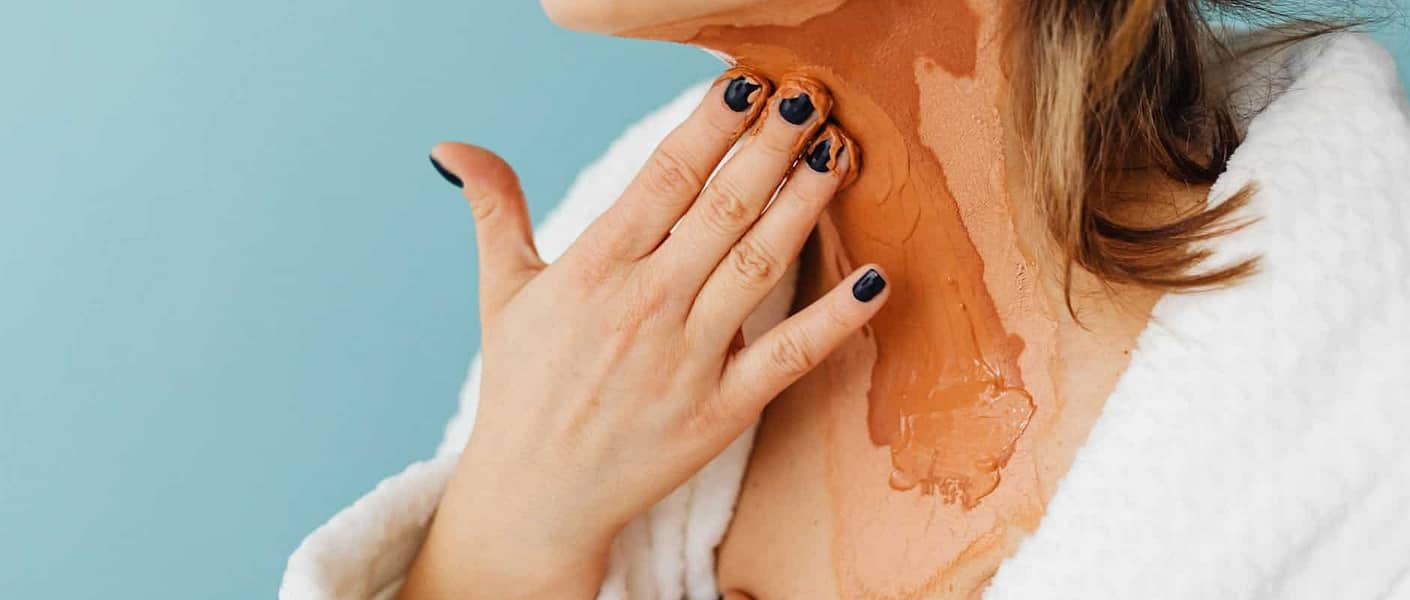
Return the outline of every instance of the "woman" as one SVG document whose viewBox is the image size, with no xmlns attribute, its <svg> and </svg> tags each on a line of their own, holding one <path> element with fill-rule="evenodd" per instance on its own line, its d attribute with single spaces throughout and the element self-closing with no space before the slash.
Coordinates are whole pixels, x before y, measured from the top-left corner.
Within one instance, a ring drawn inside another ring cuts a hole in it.
<svg viewBox="0 0 1410 600">
<path fill-rule="evenodd" d="M 1404 470 L 1410 324 L 1406 254 L 1410 218 L 1397 200 L 1410 183 L 1410 120 L 1389 58 L 1363 38 L 1297 29 L 1216 41 L 1199 3 L 1174 0 L 1091 2 L 845 1 L 545 0 L 550 17 L 570 28 L 691 43 L 723 55 L 736 67 L 642 122 L 589 169 L 534 240 L 512 170 L 486 150 L 450 143 L 433 149 L 432 163 L 470 199 L 480 240 L 483 347 L 439 456 L 390 479 L 311 536 L 290 560 L 281 597 L 708 598 L 729 589 L 757 598 L 1378 597 L 1410 594 L 1410 471 Z"/>
</svg>

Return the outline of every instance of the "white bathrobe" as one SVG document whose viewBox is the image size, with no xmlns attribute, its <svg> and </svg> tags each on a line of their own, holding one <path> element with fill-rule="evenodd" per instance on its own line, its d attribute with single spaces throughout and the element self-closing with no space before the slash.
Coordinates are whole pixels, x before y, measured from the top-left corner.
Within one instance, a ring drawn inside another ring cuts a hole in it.
<svg viewBox="0 0 1410 600">
<path fill-rule="evenodd" d="M 1262 255 L 1262 272 L 1233 289 L 1194 295 L 1168 295 L 1159 302 L 1131 360 L 1037 530 L 999 570 L 985 598 L 1096 598 L 1410 598 L 1410 227 L 1410 111 L 1389 54 L 1363 36 L 1339 35 L 1300 45 L 1242 77 L 1250 97 L 1277 96 L 1245 124 L 1246 138 L 1209 195 L 1215 203 L 1252 181 L 1259 190 L 1249 209 L 1261 219 L 1243 232 L 1216 242 L 1220 258 Z M 308 536 L 290 558 L 280 593 L 282 600 L 390 598 L 419 546 L 448 476 L 471 429 L 478 401 L 480 362 L 476 357 L 461 393 L 460 406 L 435 457 L 394 475 Z M 599 599 L 714 599 L 713 553 L 730 519 L 752 439 L 752 429 L 707 468 L 620 534 Z M 707 88 L 703 83 L 633 126 L 580 176 L 556 211 L 537 230 L 538 245 L 548 260 L 558 256 L 592 219 L 611 204 L 665 134 L 686 116 Z M 788 285 L 757 318 L 765 324 L 780 318 L 790 290 Z"/>
</svg>

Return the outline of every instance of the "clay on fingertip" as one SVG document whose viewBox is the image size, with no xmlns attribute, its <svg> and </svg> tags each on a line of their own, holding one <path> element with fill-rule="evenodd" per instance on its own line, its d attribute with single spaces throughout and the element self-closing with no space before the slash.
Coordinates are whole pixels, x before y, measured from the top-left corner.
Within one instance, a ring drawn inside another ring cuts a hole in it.
<svg viewBox="0 0 1410 600">
<path fill-rule="evenodd" d="M 827 173 L 833 170 L 834 164 L 832 149 L 833 144 L 831 138 L 823 137 L 817 141 L 807 155 L 805 161 L 812 170 L 819 173 Z"/>
<path fill-rule="evenodd" d="M 806 95 L 812 108 L 808 117 L 800 124 L 793 124 L 780 115 L 779 120 L 784 122 L 787 127 L 803 127 L 803 132 L 792 149 L 792 155 L 799 156 L 806 149 L 811 147 L 811 142 L 815 134 L 825 123 L 833 105 L 832 98 L 825 85 L 807 75 L 786 75 L 780 82 L 778 89 L 767 104 L 763 114 L 756 122 L 750 134 L 757 134 L 771 118 L 771 114 L 781 112 L 784 101 Z"/>
<path fill-rule="evenodd" d="M 751 133 L 756 135 L 772 115 L 780 111 L 780 106 L 785 100 L 794 99 L 806 94 L 812 109 L 810 116 L 802 125 L 808 130 L 801 140 L 798 150 L 802 150 L 810 140 L 812 132 L 819 128 L 829 115 L 833 105 L 832 98 L 825 85 L 813 78 L 805 75 L 785 75 L 780 81 L 771 99 L 766 105 L 763 116 L 757 121 Z M 796 126 L 781 117 L 779 118 L 790 126 Z"/>
<path fill-rule="evenodd" d="M 803 158 L 809 168 L 818 173 L 835 173 L 843 177 L 839 187 L 844 187 L 855 180 L 860 166 L 860 153 L 855 143 L 836 124 L 828 123 L 816 138 L 812 147 Z"/>
<path fill-rule="evenodd" d="M 765 108 L 763 100 L 772 94 L 773 86 L 768 79 L 752 69 L 746 67 L 736 66 L 725 71 L 714 81 L 715 85 L 724 83 L 723 89 L 717 93 L 727 108 L 736 113 L 748 113 L 748 118 L 742 126 L 741 130 L 756 118 Z"/>
<path fill-rule="evenodd" d="M 744 76 L 738 76 L 727 83 L 724 92 L 724 99 L 727 106 L 735 112 L 746 112 L 753 103 L 753 95 L 763 86 Z"/>
<path fill-rule="evenodd" d="M 810 118 L 815 110 L 808 93 L 801 93 L 792 97 L 786 97 L 780 100 L 779 109 L 779 115 L 787 122 L 794 125 L 802 125 Z"/>
<path fill-rule="evenodd" d="M 772 109 L 786 122 L 792 125 L 806 125 L 816 115 L 816 122 L 824 122 L 833 107 L 831 95 L 823 84 L 815 79 L 802 75 L 788 75 L 781 81 L 776 95 L 778 100 Z"/>
</svg>

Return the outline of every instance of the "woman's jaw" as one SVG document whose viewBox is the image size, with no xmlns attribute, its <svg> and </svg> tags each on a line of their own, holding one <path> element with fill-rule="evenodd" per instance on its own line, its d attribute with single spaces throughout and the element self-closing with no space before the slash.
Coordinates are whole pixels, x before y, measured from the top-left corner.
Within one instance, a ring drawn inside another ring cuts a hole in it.
<svg viewBox="0 0 1410 600">
<path fill-rule="evenodd" d="M 682 22 L 737 25 L 744 24 L 796 24 L 813 16 L 833 10 L 847 0 L 792 0 L 785 2 L 777 0 L 539 0 L 547 16 L 556 24 L 570 30 L 628 37 L 642 37 L 636 33 Z"/>
</svg>

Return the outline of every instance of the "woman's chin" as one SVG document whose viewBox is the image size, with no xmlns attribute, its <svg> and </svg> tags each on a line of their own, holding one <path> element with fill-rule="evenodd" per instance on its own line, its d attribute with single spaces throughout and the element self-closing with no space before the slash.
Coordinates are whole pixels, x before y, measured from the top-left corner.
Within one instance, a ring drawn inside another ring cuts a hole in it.
<svg viewBox="0 0 1410 600">
<path fill-rule="evenodd" d="M 547 17 L 558 26 L 575 31 L 610 34 L 614 31 L 613 22 L 621 18 L 615 15 L 615 6 L 622 3 L 615 0 L 540 0 L 541 6 Z"/>
<path fill-rule="evenodd" d="M 744 8 L 748 6 L 767 3 L 772 0 L 539 0 L 547 17 L 559 26 L 570 30 L 593 33 L 631 36 L 630 32 L 699 18 Z"/>
</svg>

